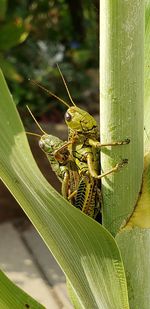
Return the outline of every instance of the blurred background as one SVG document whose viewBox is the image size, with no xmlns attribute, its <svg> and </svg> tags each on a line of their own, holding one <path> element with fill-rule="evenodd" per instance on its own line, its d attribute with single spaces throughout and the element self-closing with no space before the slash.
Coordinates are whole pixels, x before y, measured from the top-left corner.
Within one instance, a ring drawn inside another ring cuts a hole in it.
<svg viewBox="0 0 150 309">
<path fill-rule="evenodd" d="M 58 136 L 67 140 L 67 129 L 63 121 L 66 108 L 54 98 L 49 96 L 36 86 L 32 85 L 28 78 L 36 80 L 58 96 L 69 102 L 66 91 L 56 65 L 59 64 L 73 98 L 77 105 L 87 110 L 93 115 L 98 114 L 99 105 L 98 102 L 99 97 L 98 84 L 98 48 L 99 44 L 98 23 L 99 0 L 79 0 L 32 0 L 0 0 L 0 64 L 24 124 L 27 131 L 35 132 L 39 132 L 35 125 L 26 107 L 28 104 L 36 118 L 47 132 Z M 39 148 L 37 138 L 35 137 L 29 137 L 30 144 L 38 164 L 45 176 L 56 189 L 60 191 L 60 185 L 55 176 L 50 172 L 48 163 L 46 158 Z M 0 221 L 16 216 L 16 213 L 22 215 L 22 211 L 2 184 L 1 194 Z"/>
<path fill-rule="evenodd" d="M 64 114 L 64 107 L 53 98 L 49 98 L 36 87 L 33 87 L 28 80 L 28 77 L 39 81 L 46 87 L 64 99 L 68 100 L 65 88 L 61 80 L 60 75 L 56 67 L 57 62 L 60 66 L 62 71 L 66 79 L 75 102 L 87 104 L 91 110 L 91 101 L 92 103 L 92 112 L 97 112 L 98 88 L 97 78 L 98 58 L 98 0 L 75 0 L 77 1 L 69 0 L 46 0 L 32 1 L 16 0 L 12 1 L 4 0 L 0 0 L 0 65 L 4 73 L 11 91 L 17 105 L 19 102 L 19 109 L 23 115 L 28 112 L 25 107 L 26 103 L 30 106 L 36 117 L 42 120 L 47 121 L 59 122 L 62 119 L 61 110 Z"/>
</svg>

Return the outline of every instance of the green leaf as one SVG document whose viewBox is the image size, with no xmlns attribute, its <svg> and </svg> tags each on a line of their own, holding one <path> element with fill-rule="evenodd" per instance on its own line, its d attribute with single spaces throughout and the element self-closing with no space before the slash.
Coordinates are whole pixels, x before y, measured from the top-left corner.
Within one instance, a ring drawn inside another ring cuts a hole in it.
<svg viewBox="0 0 150 309">
<path fill-rule="evenodd" d="M 150 297 L 149 293 L 150 287 L 150 245 L 149 247 L 150 239 L 150 229 L 148 228 L 144 229 L 139 227 L 135 227 L 131 229 L 127 229 L 118 234 L 116 238 L 117 242 L 122 253 L 125 267 L 127 271 L 127 278 L 129 290 L 130 307 L 136 309 L 146 309 L 150 308 Z M 144 204 L 143 207 L 144 209 Z"/>
<path fill-rule="evenodd" d="M 0 271 L 0 308 L 3 309 L 13 308 L 18 309 L 32 308 L 33 309 L 44 309 L 45 307 L 40 304 L 32 298 L 29 295 L 19 288 L 6 277 L 2 271 Z"/>
<path fill-rule="evenodd" d="M 7 9 L 7 0 L 0 0 L 0 20 L 3 20 L 5 18 L 5 14 Z"/>
<path fill-rule="evenodd" d="M 12 22 L 8 23 L 0 28 L 0 50 L 7 50 L 21 43 L 27 38 L 28 34 L 28 33 L 25 29 L 22 19 L 19 19 L 15 21 L 17 22 Z"/>
<path fill-rule="evenodd" d="M 51 187 L 41 173 L 36 164 L 31 153 L 22 124 L 11 96 L 8 91 L 7 87 L 1 72 L 0 77 L 0 125 L 0 176 L 30 219 L 55 257 L 65 273 L 69 282 L 74 295 L 74 300 L 75 308 L 129 309 L 128 301 L 126 281 L 122 262 L 119 250 L 114 239 L 105 228 L 72 206 Z"/>
<path fill-rule="evenodd" d="M 150 116 L 150 107 L 149 109 L 150 101 L 150 0 L 145 0 L 145 56 L 145 66 L 144 68 L 145 78 L 144 105 L 144 121 L 145 133 L 144 137 L 145 147 L 145 152 L 149 151 L 150 149 L 150 120 L 149 122 Z"/>
<path fill-rule="evenodd" d="M 127 276 L 128 291 L 129 295 L 130 307 L 136 309 L 140 308 L 145 309 L 150 308 L 150 299 L 149 295 L 150 285 L 150 249 L 149 245 L 150 239 L 150 152 L 145 158 L 144 168 L 144 172 L 142 176 L 142 184 L 140 194 L 135 207 L 134 211 L 128 220 L 124 228 L 117 234 L 116 239 L 117 242 L 121 251 L 124 264 Z"/>
<path fill-rule="evenodd" d="M 18 73 L 17 72 L 14 65 L 13 65 L 8 61 L 10 60 L 6 60 L 3 56 L 4 55 L 0 54 L 0 66 L 2 70 L 4 73 L 5 77 L 6 77 L 11 80 L 16 80 L 14 81 L 22 82 L 23 80 L 22 76 Z"/>
</svg>

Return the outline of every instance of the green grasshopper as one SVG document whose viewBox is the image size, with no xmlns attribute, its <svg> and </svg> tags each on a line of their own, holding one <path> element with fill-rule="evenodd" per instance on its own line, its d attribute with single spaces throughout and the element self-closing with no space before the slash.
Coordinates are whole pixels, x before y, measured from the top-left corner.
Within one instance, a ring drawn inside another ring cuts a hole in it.
<svg viewBox="0 0 150 309">
<path fill-rule="evenodd" d="M 100 179 L 105 176 L 113 172 L 117 171 L 127 163 L 126 158 L 119 163 L 109 171 L 105 173 L 98 175 L 99 171 L 99 152 L 96 150 L 105 146 L 111 146 L 124 145 L 130 143 L 129 139 L 125 139 L 124 141 L 118 141 L 102 144 L 98 140 L 98 131 L 97 124 L 94 118 L 87 112 L 81 109 L 76 106 L 72 99 L 68 88 L 65 80 L 58 66 L 58 68 L 61 76 L 67 91 L 69 97 L 72 104 L 70 107 L 66 102 L 64 103 L 68 106 L 68 110 L 65 114 L 65 121 L 69 129 L 69 141 L 72 142 L 68 144 L 68 148 L 71 154 L 72 154 L 79 169 L 79 173 L 88 173 L 94 178 Z"/>
<path fill-rule="evenodd" d="M 66 143 L 68 147 L 68 142 L 63 141 L 57 137 L 46 133 L 41 127 L 35 118 L 28 106 L 27 107 L 32 117 L 39 128 L 43 135 L 35 134 L 36 133 L 27 132 L 25 133 L 39 137 L 39 145 L 40 147 L 46 155 L 52 169 L 55 173 L 59 180 L 61 181 L 62 185 L 61 191 L 63 196 L 67 199 L 77 208 L 78 208 L 85 213 L 95 218 L 100 210 L 100 203 L 97 197 L 100 195 L 100 190 L 98 189 L 98 185 L 97 180 L 90 179 L 88 176 L 84 175 L 81 177 L 79 177 L 78 169 L 75 162 L 71 156 L 66 145 Z"/>
<path fill-rule="evenodd" d="M 27 107 L 28 110 L 35 122 L 38 127 L 43 134 L 41 135 L 29 132 L 26 132 L 27 134 L 37 136 L 39 139 L 39 146 L 46 155 L 49 162 L 53 171 L 54 171 L 57 177 L 62 184 L 61 190 L 62 194 L 65 198 L 70 200 L 73 204 L 74 202 L 74 193 L 72 197 L 72 194 L 76 189 L 78 185 L 79 181 L 79 176 L 77 167 L 73 159 L 72 159 L 68 150 L 65 146 L 65 142 L 63 141 L 59 138 L 53 135 L 48 134 L 44 131 L 35 118 L 28 106 Z M 57 160 L 54 153 L 61 148 L 61 151 L 59 151 L 59 156 L 57 153 Z"/>
<path fill-rule="evenodd" d="M 42 135 L 40 140 L 39 141 L 39 145 L 42 150 L 43 150 L 47 157 L 53 170 L 61 182 L 62 184 L 61 190 L 64 197 L 69 200 L 74 204 L 75 203 L 74 198 L 75 193 L 77 189 L 79 181 L 79 176 L 78 169 L 74 161 L 65 145 L 64 141 L 52 135 L 49 135 L 45 134 L 47 135 Z M 59 151 L 59 156 L 57 152 L 57 158 L 55 154 L 60 147 L 62 151 Z"/>
<path fill-rule="evenodd" d="M 71 193 L 72 196 L 76 194 L 75 202 L 75 206 L 81 209 L 82 211 L 90 216 L 95 218 L 99 209 L 99 205 L 97 208 L 97 202 L 99 193 L 99 182 L 98 180 L 113 172 L 117 171 L 125 165 L 128 161 L 126 158 L 117 164 L 110 170 L 104 173 L 99 174 L 100 165 L 99 158 L 99 148 L 106 146 L 111 146 L 124 145 L 130 143 L 129 139 L 125 139 L 124 141 L 114 142 L 102 144 L 98 141 L 98 133 L 97 124 L 94 118 L 87 112 L 81 109 L 76 106 L 72 99 L 64 78 L 58 66 L 58 68 L 61 76 L 67 91 L 69 97 L 72 104 L 72 107 L 66 102 L 33 80 L 32 83 L 37 85 L 49 94 L 53 96 L 68 107 L 67 111 L 65 114 L 65 121 L 68 127 L 69 131 L 69 135 L 68 142 L 65 143 L 55 151 L 55 159 L 59 161 L 59 158 L 63 150 L 67 149 L 76 166 L 78 170 L 79 177 L 79 181 L 75 191 Z"/>
</svg>

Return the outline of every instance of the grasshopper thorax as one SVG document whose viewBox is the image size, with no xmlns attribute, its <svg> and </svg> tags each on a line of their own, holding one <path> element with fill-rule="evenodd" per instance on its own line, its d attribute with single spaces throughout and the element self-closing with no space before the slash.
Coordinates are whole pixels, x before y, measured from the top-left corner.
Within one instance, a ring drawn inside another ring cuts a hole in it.
<svg viewBox="0 0 150 309">
<path fill-rule="evenodd" d="M 96 130 L 97 132 L 97 124 L 94 118 L 87 112 L 75 106 L 71 106 L 67 111 L 65 114 L 65 121 L 68 127 L 73 131 L 75 131 L 79 133 L 95 133 Z"/>
</svg>

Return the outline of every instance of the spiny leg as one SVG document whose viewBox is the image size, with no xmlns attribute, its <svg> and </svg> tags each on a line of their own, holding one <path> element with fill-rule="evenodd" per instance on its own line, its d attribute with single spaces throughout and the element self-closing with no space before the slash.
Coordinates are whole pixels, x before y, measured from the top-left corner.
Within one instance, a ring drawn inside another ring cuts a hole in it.
<svg viewBox="0 0 150 309">
<path fill-rule="evenodd" d="M 102 175 L 97 175 L 97 173 L 94 168 L 93 159 L 93 155 L 92 153 L 88 153 L 87 156 L 87 162 L 89 171 L 92 177 L 93 177 L 97 179 L 101 179 L 101 178 L 106 176 L 112 173 L 117 171 L 123 167 L 128 163 L 128 159 L 125 159 L 121 161 L 121 162 L 117 164 L 110 170 L 106 172 L 101 174 Z"/>
<path fill-rule="evenodd" d="M 125 159 L 123 160 L 119 163 L 117 164 L 111 169 L 107 172 L 97 176 L 98 179 L 102 179 L 101 178 L 106 176 L 114 172 L 116 172 L 126 165 L 128 163 L 128 159 Z"/>
<path fill-rule="evenodd" d="M 63 178 L 61 190 L 63 197 L 65 197 L 67 199 L 68 198 L 68 194 L 69 182 L 69 174 L 67 170 L 64 174 L 64 178 Z"/>
<path fill-rule="evenodd" d="M 125 145 L 130 143 L 130 140 L 128 139 L 126 139 L 122 141 L 117 141 L 108 143 L 102 144 L 99 142 L 95 140 L 91 139 L 89 139 L 89 144 L 94 147 L 96 148 L 100 148 L 106 146 L 112 146 Z"/>
<path fill-rule="evenodd" d="M 57 161 L 61 163 L 65 163 L 68 160 L 70 152 L 69 154 L 68 146 L 71 144 L 74 144 L 76 142 L 77 138 L 75 137 L 72 138 L 72 139 L 67 142 L 64 142 L 64 144 L 56 150 L 54 152 L 54 156 Z"/>
<path fill-rule="evenodd" d="M 63 145 L 56 150 L 53 152 L 55 153 L 53 153 L 56 160 L 61 163 L 64 163 L 65 159 L 68 159 L 64 157 L 67 153 L 68 145 L 70 145 L 71 142 L 64 142 L 64 145 Z M 68 152 L 68 157 L 69 155 L 69 150 Z"/>
<path fill-rule="evenodd" d="M 68 197 L 68 200 L 71 200 L 74 196 L 75 198 L 76 193 L 77 195 L 77 190 L 75 190 L 75 191 L 71 193 Z"/>
</svg>

